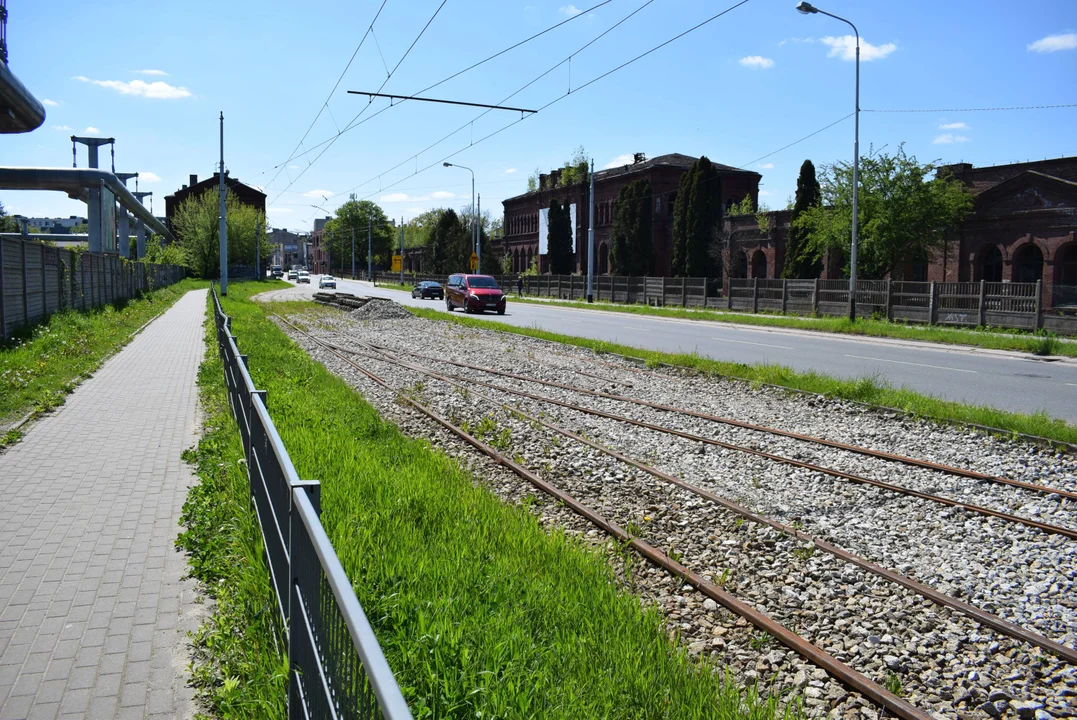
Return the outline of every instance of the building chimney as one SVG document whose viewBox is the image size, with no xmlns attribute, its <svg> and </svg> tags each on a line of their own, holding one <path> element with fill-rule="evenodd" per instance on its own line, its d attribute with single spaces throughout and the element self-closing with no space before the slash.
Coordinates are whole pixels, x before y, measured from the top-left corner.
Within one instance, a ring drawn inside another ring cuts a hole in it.
<svg viewBox="0 0 1077 720">
<path fill-rule="evenodd" d="M 193 187 L 193 186 L 198 183 L 197 174 L 191 174 L 189 177 L 189 181 L 191 186 Z"/>
<path fill-rule="evenodd" d="M 557 187 L 560 183 L 561 169 L 556 169 L 551 171 L 550 176 L 550 181 L 551 187 Z"/>
<path fill-rule="evenodd" d="M 545 174 L 539 174 L 539 190 L 543 190 L 547 188 L 548 181 L 549 175 Z"/>
<path fill-rule="evenodd" d="M 634 157 L 634 164 L 638 164 L 646 161 L 646 155 L 643 153 L 635 153 L 633 157 Z"/>
<path fill-rule="evenodd" d="M 181 188 L 181 190 L 185 190 L 189 187 L 188 186 L 187 184 L 183 184 Z"/>
</svg>

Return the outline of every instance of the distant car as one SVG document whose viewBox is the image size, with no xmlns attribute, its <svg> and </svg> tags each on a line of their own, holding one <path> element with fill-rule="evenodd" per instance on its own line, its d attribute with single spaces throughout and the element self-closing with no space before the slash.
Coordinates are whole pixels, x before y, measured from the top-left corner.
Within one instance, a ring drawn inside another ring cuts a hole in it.
<svg viewBox="0 0 1077 720">
<path fill-rule="evenodd" d="M 299 271 L 298 276 L 297 283 L 305 283 L 310 284 L 310 274 L 306 271 Z"/>
<path fill-rule="evenodd" d="M 442 287 L 439 283 L 431 281 L 424 281 L 419 283 L 412 289 L 411 294 L 412 298 L 418 298 L 423 299 L 430 298 L 439 300 L 444 299 L 444 291 Z"/>
<path fill-rule="evenodd" d="M 278 265 L 274 265 L 271 269 L 271 274 L 273 278 L 278 278 L 282 277 L 283 273 L 282 267 Z"/>
<path fill-rule="evenodd" d="M 450 276 L 445 294 L 446 309 L 451 312 L 455 307 L 463 307 L 467 313 L 495 310 L 502 315 L 506 313 L 506 297 L 493 277 L 485 275 L 455 274 Z"/>
<path fill-rule="evenodd" d="M 288 270 L 288 280 L 293 281 L 298 281 L 298 272 L 295 270 Z"/>
<path fill-rule="evenodd" d="M 329 288 L 336 289 L 336 280 L 333 276 L 325 275 L 320 278 L 319 283 L 319 289 Z"/>
</svg>

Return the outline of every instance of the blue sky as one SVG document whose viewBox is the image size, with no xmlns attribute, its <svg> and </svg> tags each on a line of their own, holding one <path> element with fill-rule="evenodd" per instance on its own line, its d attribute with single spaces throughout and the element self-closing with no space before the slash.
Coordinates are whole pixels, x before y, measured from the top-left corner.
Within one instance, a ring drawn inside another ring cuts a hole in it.
<svg viewBox="0 0 1077 720">
<path fill-rule="evenodd" d="M 699 155 L 763 173 L 763 202 L 781 208 L 794 191 L 799 165 L 808 157 L 818 166 L 852 157 L 852 118 L 784 151 L 770 153 L 849 114 L 853 108 L 853 71 L 845 24 L 823 16 L 796 13 L 794 0 L 752 0 L 715 21 L 483 142 L 474 142 L 520 118 L 518 113 L 492 112 L 469 125 L 479 110 L 406 102 L 345 133 L 313 164 L 323 147 L 287 161 L 339 77 L 382 1 L 246 2 L 12 2 L 8 3 L 9 66 L 48 108 L 45 126 L 30 134 L 0 137 L 3 165 L 71 166 L 70 134 L 116 136 L 117 170 L 142 172 L 141 189 L 154 191 L 154 211 L 163 215 L 163 199 L 194 174 L 208 176 L 218 160 L 218 112 L 226 117 L 226 164 L 235 178 L 267 189 L 270 225 L 306 231 L 319 213 L 311 204 L 336 208 L 352 192 L 380 203 L 391 217 L 410 217 L 431 207 L 470 203 L 470 174 L 440 166 L 446 156 L 475 170 L 483 206 L 500 214 L 500 200 L 525 191 L 529 173 L 560 165 L 582 144 L 600 168 L 634 152 Z M 861 109 L 933 110 L 925 113 L 861 113 L 861 149 L 901 144 L 920 159 L 983 165 L 1077 154 L 1077 108 L 961 113 L 950 109 L 1077 103 L 1077 3 L 1072 0 L 867 2 L 820 0 L 817 6 L 856 22 L 862 37 Z M 432 90 L 427 96 L 496 104 L 636 9 L 638 14 L 509 101 L 510 105 L 536 109 L 725 8 L 734 0 L 612 0 L 593 11 L 580 13 L 602 0 L 447 1 L 388 82 L 385 78 L 443 0 L 386 0 L 382 14 L 299 152 L 333 136 L 366 107 L 362 120 L 387 104 L 344 93 L 349 89 L 411 94 L 558 21 L 576 18 L 548 34 Z M 84 206 L 57 193 L 0 192 L 6 211 L 31 216 L 85 214 Z M 464 131 L 414 157 L 446 133 L 466 124 Z"/>
</svg>

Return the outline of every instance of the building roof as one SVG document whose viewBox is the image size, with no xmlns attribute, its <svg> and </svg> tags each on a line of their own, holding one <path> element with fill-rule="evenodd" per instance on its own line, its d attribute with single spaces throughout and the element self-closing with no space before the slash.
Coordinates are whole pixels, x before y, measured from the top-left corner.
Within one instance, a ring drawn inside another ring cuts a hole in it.
<svg viewBox="0 0 1077 720">
<path fill-rule="evenodd" d="M 663 167 L 669 167 L 687 171 L 699 158 L 676 153 L 672 153 L 655 157 L 638 163 L 629 163 L 622 166 L 595 171 L 595 182 L 610 180 L 620 176 L 638 173 L 642 171 Z M 728 173 L 748 173 L 762 177 L 759 173 L 711 161 L 717 170 Z M 506 202 L 542 192 L 544 190 L 535 190 L 511 197 L 502 202 Z"/>
<path fill-rule="evenodd" d="M 172 198 L 178 195 L 192 194 L 203 190 L 215 188 L 219 186 L 219 173 L 214 173 L 213 175 L 203 180 L 175 191 L 169 195 L 165 196 L 166 198 Z M 259 195 L 264 199 L 266 194 L 255 188 L 244 183 L 229 175 L 226 169 L 225 176 L 225 183 L 226 187 L 233 189 L 237 187 L 243 187 L 247 193 Z"/>
</svg>

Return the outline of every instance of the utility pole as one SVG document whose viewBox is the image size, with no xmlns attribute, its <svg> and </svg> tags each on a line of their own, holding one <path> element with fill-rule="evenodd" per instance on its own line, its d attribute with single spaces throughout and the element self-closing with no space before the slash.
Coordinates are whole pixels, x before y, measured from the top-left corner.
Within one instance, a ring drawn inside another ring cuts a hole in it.
<svg viewBox="0 0 1077 720">
<path fill-rule="evenodd" d="M 405 233 L 404 228 L 404 218 L 401 216 L 400 235 L 400 285 L 404 285 L 404 270 L 403 266 L 404 254 L 404 237 Z"/>
<path fill-rule="evenodd" d="M 260 222 L 256 222 L 255 232 L 256 236 L 256 264 L 255 262 L 256 270 L 256 279 L 260 281 L 264 279 L 264 273 L 261 267 L 261 254 L 260 252 L 261 244 L 260 240 L 261 230 Z"/>
<path fill-rule="evenodd" d="M 476 241 L 475 245 L 477 258 L 476 268 L 476 272 L 481 274 L 481 193 L 477 196 L 478 198 L 476 208 Z"/>
<path fill-rule="evenodd" d="M 224 153 L 224 135 L 223 110 L 220 114 L 220 162 L 219 185 L 219 228 L 220 250 L 220 287 L 222 295 L 227 295 L 228 271 L 227 230 L 225 174 Z"/>
<path fill-rule="evenodd" d="M 351 269 L 351 278 L 354 280 L 356 277 L 356 269 L 355 246 L 355 230 L 354 225 L 351 229 L 351 254 L 352 258 Z"/>
<path fill-rule="evenodd" d="M 587 254 L 587 301 L 593 304 L 594 262 L 594 233 L 595 195 L 594 172 L 594 162 L 592 158 L 590 171 L 589 214 L 588 245 Z"/>
<path fill-rule="evenodd" d="M 372 218 L 368 210 L 368 279 L 376 286 L 376 282 L 373 274 L 372 263 Z"/>
</svg>

